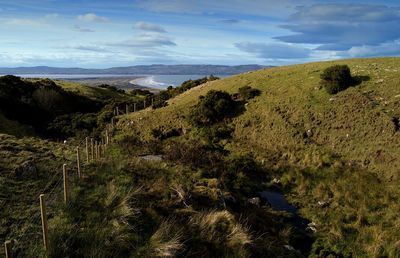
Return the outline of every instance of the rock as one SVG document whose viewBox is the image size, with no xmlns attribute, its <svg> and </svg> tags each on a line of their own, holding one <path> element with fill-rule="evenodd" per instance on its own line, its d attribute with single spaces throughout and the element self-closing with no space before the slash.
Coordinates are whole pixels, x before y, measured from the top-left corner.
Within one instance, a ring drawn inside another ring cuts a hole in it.
<svg viewBox="0 0 400 258">
<path fill-rule="evenodd" d="M 290 251 L 295 251 L 295 248 L 293 246 L 289 245 L 284 245 L 285 248 Z"/>
<path fill-rule="evenodd" d="M 278 184 L 280 183 L 280 179 L 274 178 L 272 181 L 273 183 Z"/>
<path fill-rule="evenodd" d="M 260 206 L 261 200 L 259 197 L 252 197 L 254 198 L 250 198 L 246 201 L 249 203 L 256 206 Z"/>
<path fill-rule="evenodd" d="M 306 229 L 306 230 L 311 231 L 314 233 L 318 232 L 317 231 L 317 229 L 316 228 L 312 226 L 308 226 Z"/>
<path fill-rule="evenodd" d="M 311 222 L 307 224 L 308 227 L 312 227 L 316 228 L 316 223 L 315 222 Z"/>
<path fill-rule="evenodd" d="M 306 133 L 308 137 L 312 137 L 313 135 L 313 133 L 311 129 L 308 129 Z"/>
<path fill-rule="evenodd" d="M 16 177 L 36 177 L 38 173 L 38 170 L 34 162 L 29 160 L 24 162 L 20 165 L 15 168 L 13 172 Z"/>
<path fill-rule="evenodd" d="M 327 207 L 328 205 L 328 203 L 324 201 L 318 201 L 318 205 L 323 208 L 323 207 Z"/>
<path fill-rule="evenodd" d="M 140 156 L 139 158 L 142 160 L 153 162 L 159 162 L 163 161 L 163 155 L 148 155 L 144 156 Z"/>
</svg>

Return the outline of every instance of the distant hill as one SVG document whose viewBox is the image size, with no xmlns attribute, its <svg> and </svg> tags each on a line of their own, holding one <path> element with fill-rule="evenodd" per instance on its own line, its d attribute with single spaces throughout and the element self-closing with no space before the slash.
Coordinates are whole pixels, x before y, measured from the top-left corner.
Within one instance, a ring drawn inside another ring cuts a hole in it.
<svg viewBox="0 0 400 258">
<path fill-rule="evenodd" d="M 225 65 L 156 65 L 143 65 L 123 67 L 116 67 L 104 69 L 95 69 L 73 68 L 62 68 L 42 66 L 30 67 L 0 68 L 0 74 L 67 74 L 138 74 L 167 75 L 180 75 L 203 74 L 230 75 L 248 72 L 250 71 L 259 70 L 270 66 L 252 65 L 224 66 Z"/>
</svg>

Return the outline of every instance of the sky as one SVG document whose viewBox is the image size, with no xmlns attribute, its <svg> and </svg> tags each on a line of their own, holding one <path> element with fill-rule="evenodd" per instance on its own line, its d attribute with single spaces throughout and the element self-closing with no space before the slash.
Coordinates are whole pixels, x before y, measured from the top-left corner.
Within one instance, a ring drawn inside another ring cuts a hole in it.
<svg viewBox="0 0 400 258">
<path fill-rule="evenodd" d="M 400 0 L 361 0 L 357 1 L 341 0 L 209 0 L 34 0 L 0 0 L 0 67 L 39 66 L 98 68 L 121 66 L 159 64 L 206 64 L 239 65 L 245 64 L 282 65 L 344 58 L 400 55 Z"/>
</svg>

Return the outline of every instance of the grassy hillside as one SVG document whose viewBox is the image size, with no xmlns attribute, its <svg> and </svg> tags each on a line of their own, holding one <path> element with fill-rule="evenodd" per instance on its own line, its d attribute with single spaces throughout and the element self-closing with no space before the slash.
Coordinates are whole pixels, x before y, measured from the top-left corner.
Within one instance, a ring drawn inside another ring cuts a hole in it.
<svg viewBox="0 0 400 258">
<path fill-rule="evenodd" d="M 261 158 L 268 158 L 269 155 L 262 156 L 263 151 L 281 152 L 300 164 L 309 165 L 304 158 L 312 153 L 303 153 L 313 148 L 340 155 L 351 161 L 383 175 L 397 177 L 400 159 L 396 158 L 400 155 L 398 132 L 398 124 L 395 120 L 400 117 L 400 97 L 399 58 L 384 58 L 380 59 L 359 59 L 306 64 L 275 68 L 239 75 L 208 83 L 184 93 L 169 101 L 169 106 L 158 110 L 148 110 L 123 118 L 121 125 L 128 120 L 136 121 L 131 127 L 146 138 L 151 138 L 151 130 L 156 127 L 170 128 L 183 127 L 190 129 L 184 118 L 190 111 L 190 107 L 196 103 L 199 97 L 211 89 L 223 90 L 232 93 L 237 92 L 239 88 L 247 85 L 262 91 L 262 95 L 249 103 L 244 114 L 233 120 L 235 128 L 234 143 L 227 148 L 234 150 L 244 149 L 257 151 Z M 352 71 L 353 76 L 364 76 L 368 78 L 360 84 L 336 95 L 329 95 L 319 85 L 319 75 L 323 69 L 333 64 L 348 64 Z M 312 133 L 311 137 L 303 136 L 309 129 Z"/>
<path fill-rule="evenodd" d="M 183 132 L 182 138 L 199 140 L 198 131 L 187 122 L 187 118 L 200 96 L 204 95 L 210 90 L 222 90 L 234 94 L 240 87 L 249 86 L 261 90 L 261 95 L 251 100 L 246 104 L 244 112 L 231 120 L 228 126 L 233 128 L 233 138 L 219 142 L 231 155 L 252 154 L 260 162 L 270 169 L 269 179 L 263 182 L 267 185 L 271 185 L 273 176 L 281 181 L 276 187 L 285 192 L 288 198 L 300 208 L 303 215 L 317 224 L 317 240 L 314 245 L 313 254 L 320 257 L 329 254 L 346 257 L 355 256 L 383 256 L 398 257 L 400 246 L 400 218 L 394 214 L 399 210 L 400 154 L 399 122 L 400 112 L 400 58 L 375 58 L 373 59 L 354 59 L 314 63 L 273 68 L 239 75 L 201 85 L 170 100 L 168 106 L 157 110 L 149 109 L 120 118 L 119 126 L 125 135 L 136 135 L 148 141 L 154 140 L 155 133 Z M 335 95 L 329 95 L 320 85 L 320 75 L 324 69 L 335 64 L 345 64 L 349 66 L 353 75 L 360 83 Z"/>
<path fill-rule="evenodd" d="M 70 121 L 78 124 L 82 121 L 102 121 L 112 135 L 112 143 L 102 158 L 84 165 L 82 181 L 77 179 L 74 158 L 74 146 L 83 146 L 82 137 L 71 137 L 66 144 L 35 138 L 0 135 L 0 240 L 13 240 L 15 256 L 36 257 L 43 254 L 37 196 L 44 191 L 49 198 L 50 257 L 333 257 L 400 257 L 400 211 L 399 140 L 400 94 L 399 79 L 400 58 L 346 60 L 280 67 L 253 72 L 205 83 L 168 100 L 168 106 L 117 116 L 117 127 L 107 125 L 115 104 L 106 105 L 104 112 L 93 113 L 88 117 L 79 115 L 59 121 L 60 129 L 70 130 Z M 334 95 L 329 95 L 320 85 L 320 73 L 332 64 L 348 64 L 358 84 Z M 299 208 L 300 217 L 289 211 L 275 209 L 270 200 L 260 199 L 263 190 L 283 193 L 289 202 Z M 62 180 L 60 166 L 66 162 L 70 169 L 70 201 L 66 206 L 61 203 Z M 92 129 L 76 127 L 79 136 L 104 135 L 103 127 L 94 122 Z M 100 92 L 73 84 L 67 84 L 70 90 L 94 99 Z M 244 97 L 243 86 L 259 90 L 252 98 Z M 19 126 L 4 119 L 8 131 Z"/>
</svg>

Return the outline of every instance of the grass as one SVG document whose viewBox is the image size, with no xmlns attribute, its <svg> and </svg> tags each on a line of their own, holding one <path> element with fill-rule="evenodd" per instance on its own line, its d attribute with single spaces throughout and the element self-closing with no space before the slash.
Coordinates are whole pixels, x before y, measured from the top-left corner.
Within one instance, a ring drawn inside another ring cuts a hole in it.
<svg viewBox="0 0 400 258">
<path fill-rule="evenodd" d="M 114 143 L 107 151 L 107 157 L 100 162 L 85 167 L 85 177 L 82 182 L 72 181 L 71 203 L 66 207 L 59 203 L 50 205 L 51 244 L 54 248 L 51 256 L 102 257 L 303 257 L 398 257 L 400 251 L 399 188 L 399 143 L 398 120 L 400 116 L 399 66 L 400 58 L 377 58 L 373 59 L 353 59 L 273 68 L 234 76 L 198 86 L 170 100 L 168 106 L 155 110 L 148 109 L 128 115 L 120 116 L 113 139 Z M 23 251 L 21 244 L 15 249 L 20 256 L 37 256 L 43 252 L 40 247 L 40 227 L 29 217 L 37 213 L 37 191 L 42 191 L 50 182 L 48 177 L 60 168 L 60 163 L 73 159 L 73 149 L 57 143 L 33 138 L 22 138 L 0 135 L 0 203 L 6 212 L 2 213 L 0 237 L 4 240 L 24 235 L 27 242 L 32 233 L 31 242 Z M 218 124 L 232 130 L 232 136 L 212 142 L 205 140 L 209 131 L 193 127 L 187 122 L 187 118 L 200 96 L 211 90 L 222 90 L 233 94 L 246 85 L 259 90 L 261 94 L 248 101 L 243 112 Z M 316 233 L 310 233 L 293 225 L 291 214 L 276 211 L 265 205 L 250 204 L 248 199 L 256 196 L 261 189 L 270 189 L 283 192 L 289 201 L 300 209 L 300 215 L 315 223 Z M 319 86 L 319 75 L 324 69 L 335 64 L 347 64 L 355 77 L 362 78 L 361 83 L 332 96 Z M 32 159 L 40 170 L 38 178 L 10 176 L 14 168 Z M 142 155 L 164 154 L 162 161 L 145 161 Z M 96 97 L 97 93 L 85 88 L 86 94 Z M 81 90 L 79 86 L 70 84 L 71 90 Z M 80 144 L 74 141 L 70 146 Z"/>
<path fill-rule="evenodd" d="M 61 171 L 61 165 L 64 163 L 70 164 L 74 158 L 75 149 L 71 146 L 40 139 L 36 138 L 18 138 L 14 136 L 4 134 L 0 134 L 0 208 L 1 212 L 0 223 L 0 242 L 7 240 L 18 240 L 14 244 L 14 251 L 21 256 L 29 256 L 27 251 L 37 247 L 36 243 L 40 243 L 41 238 L 40 231 L 39 195 L 43 193 L 50 194 L 54 201 L 62 195 L 58 195 L 62 190 L 60 184 L 62 176 Z M 54 202 L 48 202 L 50 212 L 54 207 Z M 3 255 L 4 249 L 0 248 L 0 255 Z M 19 169 L 20 173 L 14 173 Z"/>
<path fill-rule="evenodd" d="M 244 113 L 231 120 L 230 125 L 234 130 L 232 139 L 221 142 L 224 148 L 233 155 L 250 153 L 260 162 L 269 168 L 273 176 L 280 178 L 283 183 L 281 187 L 291 201 L 301 208 L 301 214 L 318 224 L 317 240 L 313 248 L 314 255 L 331 253 L 337 255 L 361 257 L 385 256 L 395 257 L 399 239 L 400 222 L 394 214 L 399 208 L 398 204 L 400 175 L 397 170 L 400 166 L 399 131 L 400 104 L 399 73 L 400 58 L 371 58 L 369 59 L 353 59 L 278 67 L 234 76 L 201 85 L 170 100 L 168 106 L 157 110 L 146 110 L 121 117 L 118 126 L 122 133 L 137 134 L 139 138 L 149 141 L 153 140 L 152 131 L 156 129 L 165 133 L 175 129 L 185 133 L 181 138 L 198 139 L 196 135 L 197 130 L 188 124 L 187 118 L 199 97 L 206 94 L 209 90 L 223 90 L 232 94 L 238 91 L 240 87 L 250 86 L 261 91 L 261 95 L 249 101 Z M 361 83 L 335 95 L 329 95 L 320 85 L 320 75 L 324 69 L 331 65 L 349 65 L 353 76 Z M 329 205 L 323 208 L 318 205 L 318 201 L 326 201 Z M 265 186 L 271 185 L 266 179 Z"/>
</svg>

